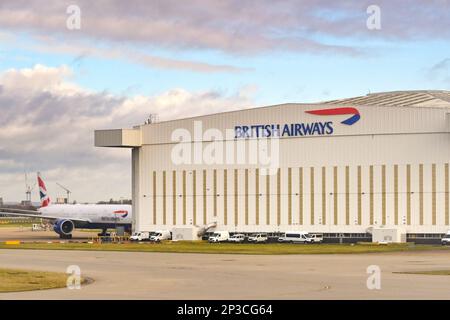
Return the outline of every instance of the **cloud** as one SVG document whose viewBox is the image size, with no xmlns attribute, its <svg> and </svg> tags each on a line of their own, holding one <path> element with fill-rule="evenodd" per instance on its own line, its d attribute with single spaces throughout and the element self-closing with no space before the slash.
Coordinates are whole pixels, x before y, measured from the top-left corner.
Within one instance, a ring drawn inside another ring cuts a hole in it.
<svg viewBox="0 0 450 320">
<path fill-rule="evenodd" d="M 355 54 L 357 50 L 348 46 L 332 44 L 310 38 L 311 33 L 318 32 L 323 27 L 327 27 L 328 33 L 338 26 L 329 26 L 329 19 L 315 17 L 316 12 L 326 4 L 322 1 L 285 1 L 274 6 L 272 1 L 263 0 L 235 1 L 209 1 L 195 0 L 181 3 L 175 0 L 157 0 L 153 1 L 133 0 L 125 2 L 118 0 L 104 0 L 94 1 L 80 0 L 75 2 L 81 8 L 81 30 L 70 30 L 66 29 L 67 5 L 73 5 L 74 1 L 49 0 L 44 7 L 41 1 L 5 0 L 0 7 L 0 27 L 5 30 L 22 30 L 48 36 L 58 36 L 59 41 L 72 42 L 81 39 L 91 39 L 172 49 L 212 50 L 235 54 L 255 54 L 266 52 L 283 50 L 317 52 L 333 52 Z M 317 25 L 316 19 L 322 21 L 323 25 Z"/>
<path fill-rule="evenodd" d="M 87 56 L 111 59 L 117 59 L 128 60 L 134 63 L 146 66 L 152 68 L 189 71 L 201 73 L 237 73 L 250 71 L 250 68 L 239 67 L 228 65 L 220 65 L 202 62 L 168 58 L 151 55 L 141 52 L 124 48 L 104 48 L 87 46 L 80 43 L 72 44 L 62 44 L 48 38 L 44 40 L 41 39 L 43 43 L 27 48 L 35 51 L 49 53 L 59 53 L 77 55 L 73 62 L 76 63 Z"/>
<path fill-rule="evenodd" d="M 381 8 L 382 29 L 376 32 L 366 29 L 367 8 L 373 1 L 288 0 L 278 2 L 275 6 L 271 0 L 214 0 L 210 1 L 194 0 L 183 2 L 176 0 L 154 0 L 150 2 L 145 0 L 99 0 L 95 1 L 81 0 L 74 1 L 60 0 L 47 0 L 43 6 L 41 0 L 3 0 L 0 9 L 0 28 L 7 30 L 22 30 L 50 36 L 63 35 L 57 39 L 72 42 L 79 38 L 114 42 L 122 44 L 136 44 L 173 49 L 214 50 L 230 54 L 256 54 L 275 51 L 318 52 L 356 54 L 361 50 L 357 47 L 344 45 L 341 39 L 363 39 L 369 41 L 375 39 L 402 40 L 421 39 L 434 39 L 447 40 L 450 34 L 450 0 L 419 0 L 401 1 L 379 0 L 374 3 Z M 66 28 L 67 6 L 77 4 L 81 10 L 81 30 L 72 31 Z"/>
<path fill-rule="evenodd" d="M 53 191 L 59 190 L 53 183 L 58 181 L 70 187 L 76 199 L 84 201 L 92 201 L 112 197 L 129 196 L 131 187 L 129 150 L 102 149 L 93 147 L 93 133 L 95 129 L 130 127 L 144 122 L 150 113 L 158 113 L 160 121 L 224 111 L 234 110 L 250 106 L 254 87 L 243 87 L 241 91 L 231 95 L 215 91 L 193 92 L 178 88 L 153 96 L 138 95 L 131 97 L 118 96 L 103 92 L 96 92 L 84 89 L 71 82 L 72 71 L 68 66 L 52 67 L 37 65 L 32 68 L 7 70 L 0 75 L 0 139 L 0 197 L 17 200 L 24 190 L 23 172 L 41 171 L 52 185 Z"/>
<path fill-rule="evenodd" d="M 450 58 L 446 58 L 433 65 L 428 72 L 429 77 L 433 80 L 436 80 L 444 82 L 450 83 Z"/>
</svg>

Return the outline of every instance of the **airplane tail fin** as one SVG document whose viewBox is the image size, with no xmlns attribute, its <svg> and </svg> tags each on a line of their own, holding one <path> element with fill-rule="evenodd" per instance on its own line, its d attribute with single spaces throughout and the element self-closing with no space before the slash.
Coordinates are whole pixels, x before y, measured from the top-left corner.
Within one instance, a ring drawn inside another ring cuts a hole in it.
<svg viewBox="0 0 450 320">
<path fill-rule="evenodd" d="M 38 172 L 37 175 L 39 190 L 40 197 L 41 203 L 41 207 L 47 207 L 50 203 L 50 198 L 48 195 L 46 187 L 44 182 L 41 177 L 40 172 Z"/>
</svg>

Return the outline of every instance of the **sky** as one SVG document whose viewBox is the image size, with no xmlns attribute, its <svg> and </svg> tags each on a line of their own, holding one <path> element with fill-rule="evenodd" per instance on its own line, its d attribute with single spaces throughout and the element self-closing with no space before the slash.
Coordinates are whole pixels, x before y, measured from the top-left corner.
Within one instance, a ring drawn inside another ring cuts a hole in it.
<svg viewBox="0 0 450 320">
<path fill-rule="evenodd" d="M 450 86 L 450 0 L 360 0 L 350 1 L 298 0 L 192 0 L 188 1 L 168 0 L 78 0 L 1 0 L 0 5 L 0 196 L 5 201 L 19 201 L 25 198 L 26 180 L 33 187 L 36 171 L 42 172 L 52 199 L 66 194 L 56 183 L 64 185 L 72 191 L 71 199 L 81 202 L 93 202 L 131 197 L 131 155 L 128 149 L 95 148 L 93 138 L 95 129 L 125 128 L 144 123 L 149 114 L 157 114 L 160 121 L 197 115 L 291 102 L 316 102 L 364 95 L 373 92 L 404 90 L 448 90 Z M 33 202 L 38 200 L 37 189 L 33 190 Z"/>
</svg>

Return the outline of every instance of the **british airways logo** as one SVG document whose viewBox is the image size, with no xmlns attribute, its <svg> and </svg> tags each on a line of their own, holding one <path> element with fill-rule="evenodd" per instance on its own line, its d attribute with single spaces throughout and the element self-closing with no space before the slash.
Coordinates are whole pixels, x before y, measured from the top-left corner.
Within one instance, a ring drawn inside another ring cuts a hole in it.
<svg viewBox="0 0 450 320">
<path fill-rule="evenodd" d="M 126 210 L 118 210 L 113 212 L 114 214 L 119 215 L 123 218 L 126 218 L 128 215 L 128 211 Z"/>
<path fill-rule="evenodd" d="M 310 114 L 323 116 L 338 115 L 352 115 L 351 117 L 341 122 L 343 124 L 349 125 L 353 125 L 355 123 L 360 120 L 360 115 L 359 111 L 355 108 L 349 107 L 343 107 L 339 108 L 327 109 L 316 110 L 306 111 L 306 113 Z"/>
<path fill-rule="evenodd" d="M 323 122 L 319 121 L 318 122 L 302 123 L 293 123 L 281 125 L 279 124 L 262 124 L 247 126 L 248 125 L 240 126 L 235 126 L 234 130 L 236 139 L 241 138 L 255 138 L 288 137 L 322 135 L 331 135 L 334 131 L 334 125 L 332 121 Z M 304 111 L 312 115 L 324 116 L 351 115 L 351 117 L 341 121 L 341 124 L 352 125 L 359 121 L 361 117 L 359 112 L 356 108 L 348 107 L 343 107 L 339 108 L 325 109 Z"/>
</svg>

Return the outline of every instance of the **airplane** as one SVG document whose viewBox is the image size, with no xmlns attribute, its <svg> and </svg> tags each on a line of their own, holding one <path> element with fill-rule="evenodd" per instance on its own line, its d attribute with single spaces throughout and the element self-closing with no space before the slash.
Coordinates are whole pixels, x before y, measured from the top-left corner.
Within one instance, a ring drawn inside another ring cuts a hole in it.
<svg viewBox="0 0 450 320">
<path fill-rule="evenodd" d="M 73 230 L 77 228 L 90 229 L 102 229 L 101 235 L 105 235 L 108 228 L 115 228 L 118 226 L 123 226 L 127 232 L 131 232 L 132 216 L 132 205 L 117 205 L 77 204 L 52 204 L 44 182 L 39 172 L 37 174 L 41 205 L 38 211 L 6 208 L 0 208 L 0 213 L 4 215 L 26 217 L 39 218 L 53 222 L 53 230 L 58 234 L 61 239 L 71 239 Z"/>
</svg>

